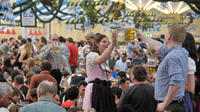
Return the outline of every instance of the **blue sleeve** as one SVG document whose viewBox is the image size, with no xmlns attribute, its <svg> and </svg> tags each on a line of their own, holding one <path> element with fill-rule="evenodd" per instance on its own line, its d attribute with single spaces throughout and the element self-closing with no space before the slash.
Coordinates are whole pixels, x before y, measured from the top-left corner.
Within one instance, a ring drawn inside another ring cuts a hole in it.
<svg viewBox="0 0 200 112">
<path fill-rule="evenodd" d="M 185 86 L 185 80 L 183 76 L 183 71 L 181 65 L 179 61 L 181 61 L 177 58 L 175 57 L 173 58 L 169 58 L 167 62 L 168 66 L 167 64 L 168 69 L 168 73 L 170 77 L 170 80 L 169 85 L 172 85 L 182 87 L 184 84 Z"/>
<path fill-rule="evenodd" d="M 166 45 L 165 44 L 161 46 L 158 51 L 160 55 L 164 56 L 166 54 L 167 50 Z"/>
</svg>

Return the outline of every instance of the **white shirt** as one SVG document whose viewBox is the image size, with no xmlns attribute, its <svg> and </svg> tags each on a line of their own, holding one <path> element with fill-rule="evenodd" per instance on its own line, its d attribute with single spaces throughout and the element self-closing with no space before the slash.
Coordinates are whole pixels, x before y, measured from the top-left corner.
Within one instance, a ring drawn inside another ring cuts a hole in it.
<svg viewBox="0 0 200 112">
<path fill-rule="evenodd" d="M 195 62 L 192 58 L 188 57 L 188 74 L 194 74 L 196 71 L 196 66 Z"/>
<path fill-rule="evenodd" d="M 8 112 L 10 111 L 6 108 L 2 107 L 0 108 L 0 112 Z"/>
<path fill-rule="evenodd" d="M 128 61 L 130 60 L 126 60 L 124 63 L 121 59 L 117 61 L 115 65 L 115 68 L 119 69 L 119 71 L 123 71 L 126 72 L 128 68 L 127 65 L 127 61 Z"/>
</svg>

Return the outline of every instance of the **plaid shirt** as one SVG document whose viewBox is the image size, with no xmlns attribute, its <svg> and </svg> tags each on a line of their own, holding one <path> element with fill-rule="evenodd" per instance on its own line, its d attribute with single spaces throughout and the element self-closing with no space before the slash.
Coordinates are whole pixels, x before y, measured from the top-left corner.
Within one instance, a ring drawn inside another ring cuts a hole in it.
<svg viewBox="0 0 200 112">
<path fill-rule="evenodd" d="M 63 67 L 63 63 L 61 51 L 55 52 L 54 49 L 50 50 L 49 49 L 49 45 L 44 46 L 41 50 L 40 55 L 40 60 L 47 60 L 51 62 L 52 64 L 52 69 L 59 69 L 62 73 Z"/>
</svg>

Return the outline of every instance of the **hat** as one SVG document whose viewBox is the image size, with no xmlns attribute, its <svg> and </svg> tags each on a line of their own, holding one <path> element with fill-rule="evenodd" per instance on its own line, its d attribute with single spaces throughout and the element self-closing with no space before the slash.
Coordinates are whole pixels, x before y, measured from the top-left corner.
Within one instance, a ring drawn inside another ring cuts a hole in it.
<svg viewBox="0 0 200 112">
<path fill-rule="evenodd" d="M 94 38 L 96 35 L 92 32 L 90 31 L 86 33 L 85 36 L 85 37 L 89 37 Z"/>
</svg>

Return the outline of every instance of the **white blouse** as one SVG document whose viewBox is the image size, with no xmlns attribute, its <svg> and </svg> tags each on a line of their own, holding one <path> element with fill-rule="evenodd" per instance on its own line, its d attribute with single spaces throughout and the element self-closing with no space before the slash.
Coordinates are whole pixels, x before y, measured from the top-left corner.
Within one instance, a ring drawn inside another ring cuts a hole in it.
<svg viewBox="0 0 200 112">
<path fill-rule="evenodd" d="M 196 65 L 194 60 L 190 57 L 188 57 L 188 74 L 194 74 L 196 71 Z"/>
</svg>

